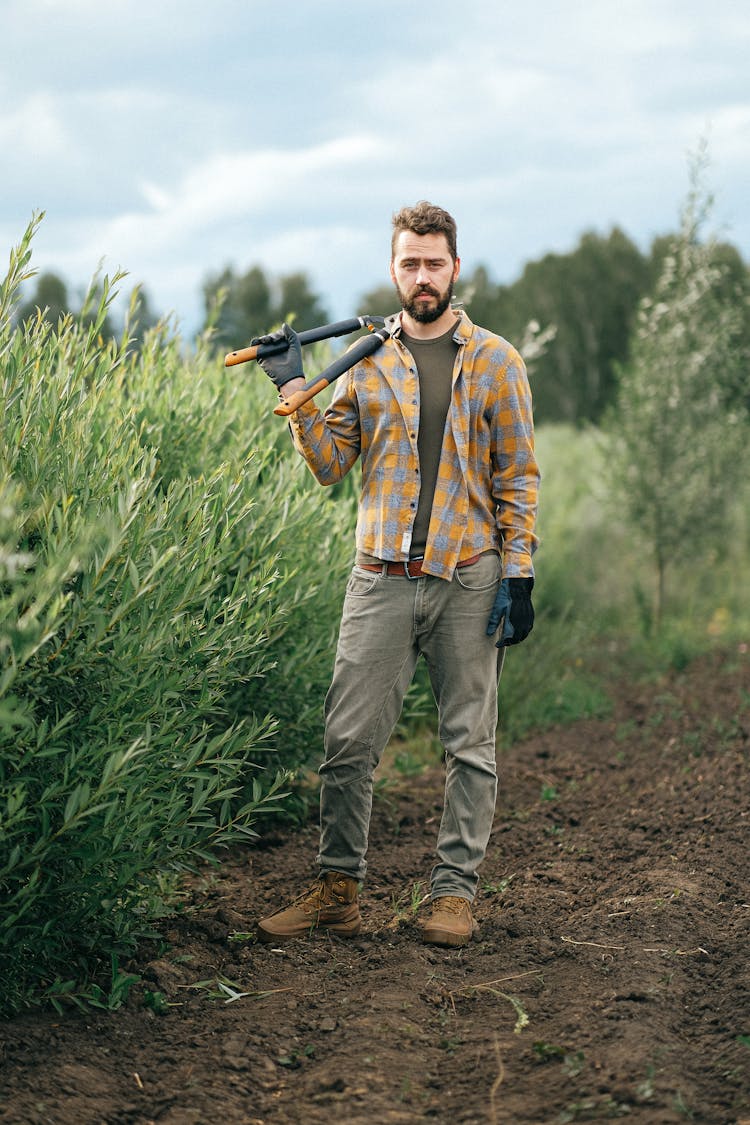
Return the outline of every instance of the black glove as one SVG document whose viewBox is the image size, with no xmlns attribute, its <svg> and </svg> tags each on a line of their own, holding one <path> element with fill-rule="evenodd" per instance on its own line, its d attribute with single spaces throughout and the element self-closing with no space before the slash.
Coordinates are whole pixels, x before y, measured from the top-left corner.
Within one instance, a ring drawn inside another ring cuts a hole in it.
<svg viewBox="0 0 750 1125">
<path fill-rule="evenodd" d="M 514 630 L 510 620 L 509 612 L 511 604 L 511 599 L 508 584 L 509 579 L 505 578 L 500 582 L 486 629 L 487 636 L 495 635 L 502 622 L 502 628 L 500 638 L 496 643 L 497 648 L 503 647 L 513 635 Z"/>
<path fill-rule="evenodd" d="M 534 622 L 534 611 L 531 599 L 531 595 L 534 584 L 534 579 L 530 577 L 526 578 L 512 577 L 507 580 L 509 593 L 511 601 L 508 617 L 513 630 L 512 636 L 502 642 L 497 646 L 518 644 L 526 638 L 532 630 Z"/>
<path fill-rule="evenodd" d="M 282 341 L 287 341 L 289 346 L 283 351 L 277 354 L 256 358 L 259 364 L 278 389 L 282 388 L 286 383 L 295 378 L 305 378 L 302 362 L 301 347 L 297 333 L 285 322 L 281 329 L 273 333 L 251 339 L 251 345 L 273 344 Z"/>
</svg>

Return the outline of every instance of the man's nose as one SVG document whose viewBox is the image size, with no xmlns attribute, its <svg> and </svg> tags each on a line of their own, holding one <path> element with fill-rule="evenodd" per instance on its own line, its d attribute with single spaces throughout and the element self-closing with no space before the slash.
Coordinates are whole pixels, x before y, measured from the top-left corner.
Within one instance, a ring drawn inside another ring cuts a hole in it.
<svg viewBox="0 0 750 1125">
<path fill-rule="evenodd" d="M 416 284 L 425 284 L 430 282 L 430 275 L 429 271 L 424 265 L 420 265 L 416 277 Z"/>
</svg>

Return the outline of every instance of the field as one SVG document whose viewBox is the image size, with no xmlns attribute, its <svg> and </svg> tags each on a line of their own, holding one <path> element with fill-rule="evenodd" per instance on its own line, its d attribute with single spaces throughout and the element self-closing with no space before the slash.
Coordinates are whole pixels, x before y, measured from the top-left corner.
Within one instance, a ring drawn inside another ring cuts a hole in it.
<svg viewBox="0 0 750 1125">
<path fill-rule="evenodd" d="M 438 1122 L 518 1125 L 623 1119 L 644 1125 L 690 1122 L 727 1125 L 750 1121 L 750 903 L 747 878 L 750 670 L 747 646 L 741 645 L 657 677 L 618 676 L 618 652 L 602 653 L 612 706 L 609 716 L 551 728 L 500 750 L 501 794 L 477 909 L 480 938 L 464 950 L 444 951 L 420 945 L 416 920 L 431 862 L 443 777 L 437 760 L 422 768 L 395 743 L 378 787 L 361 937 L 349 943 L 317 936 L 271 950 L 253 941 L 253 922 L 303 882 L 315 853 L 315 825 L 268 835 L 256 845 L 233 849 L 220 868 L 192 881 L 178 915 L 163 924 L 163 941 L 145 947 L 126 969 L 137 977 L 121 1010 L 23 1013 L 2 1028 L 2 1121 L 19 1125 L 159 1125 Z"/>
<path fill-rule="evenodd" d="M 419 673 L 377 781 L 363 934 L 349 944 L 320 934 L 275 950 L 255 943 L 254 922 L 307 884 L 316 848 L 314 780 L 344 584 L 352 561 L 357 475 L 323 491 L 291 451 L 265 381 L 224 368 L 210 328 L 189 348 L 162 322 L 132 347 L 129 326 L 112 338 L 105 327 L 118 278 L 96 280 L 79 315 L 15 317 L 18 287 L 30 277 L 32 222 L 0 287 L 0 375 L 5 434 L 0 453 L 0 965 L 0 1121 L 20 1125 L 185 1125 L 424 1121 L 518 1125 L 604 1120 L 750 1125 L 748 806 L 750 507 L 746 461 L 725 438 L 705 442 L 704 412 L 679 411 L 696 441 L 680 438 L 670 464 L 659 440 L 625 466 L 657 465 L 657 488 L 626 486 L 638 509 L 630 520 L 612 466 L 621 445 L 606 428 L 543 425 L 536 434 L 543 477 L 534 633 L 507 659 L 501 686 L 500 798 L 476 910 L 481 934 L 465 950 L 443 951 L 421 945 L 418 924 L 432 861 L 444 783 L 427 678 Z M 732 452 L 733 471 L 716 475 L 715 451 Z"/>
</svg>

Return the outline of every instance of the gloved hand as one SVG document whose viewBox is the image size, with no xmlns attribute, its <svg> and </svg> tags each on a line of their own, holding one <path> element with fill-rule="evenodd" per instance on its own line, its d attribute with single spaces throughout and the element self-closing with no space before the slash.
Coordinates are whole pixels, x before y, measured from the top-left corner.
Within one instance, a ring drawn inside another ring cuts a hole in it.
<svg viewBox="0 0 750 1125">
<path fill-rule="evenodd" d="M 297 334 L 288 324 L 284 323 L 281 329 L 273 333 L 254 338 L 250 341 L 252 345 L 275 343 L 286 340 L 289 346 L 284 351 L 274 355 L 258 358 L 257 361 L 262 368 L 279 390 L 289 381 L 296 378 L 305 378 L 302 361 L 301 345 Z"/>
<path fill-rule="evenodd" d="M 495 644 L 499 648 L 520 643 L 531 633 L 534 622 L 534 611 L 531 598 L 534 582 L 534 578 L 504 578 L 500 584 L 488 623 L 486 632 L 489 637 L 496 632 L 502 620 L 503 625 L 500 638 Z"/>
</svg>

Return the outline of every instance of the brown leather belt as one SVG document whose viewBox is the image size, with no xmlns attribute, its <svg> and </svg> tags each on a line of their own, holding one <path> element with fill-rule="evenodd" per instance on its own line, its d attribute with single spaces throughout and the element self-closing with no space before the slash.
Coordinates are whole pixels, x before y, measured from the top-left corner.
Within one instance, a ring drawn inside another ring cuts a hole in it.
<svg viewBox="0 0 750 1125">
<path fill-rule="evenodd" d="M 357 564 L 359 568 L 378 573 L 384 573 L 389 576 L 396 576 L 414 578 L 422 576 L 422 570 L 423 558 L 415 558 L 405 562 L 385 562 L 381 564 Z M 477 562 L 481 556 L 481 553 L 459 562 L 457 568 L 467 567 Z"/>
</svg>

